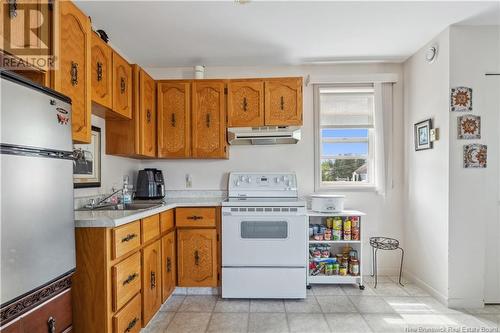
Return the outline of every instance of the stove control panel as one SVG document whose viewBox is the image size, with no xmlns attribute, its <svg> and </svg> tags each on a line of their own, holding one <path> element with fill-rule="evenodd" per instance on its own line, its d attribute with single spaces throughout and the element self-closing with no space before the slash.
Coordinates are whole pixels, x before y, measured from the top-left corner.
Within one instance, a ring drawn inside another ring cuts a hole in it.
<svg viewBox="0 0 500 333">
<path fill-rule="evenodd" d="M 295 173 L 250 173 L 232 172 L 229 176 L 228 189 L 229 197 L 297 197 L 297 181 Z"/>
</svg>

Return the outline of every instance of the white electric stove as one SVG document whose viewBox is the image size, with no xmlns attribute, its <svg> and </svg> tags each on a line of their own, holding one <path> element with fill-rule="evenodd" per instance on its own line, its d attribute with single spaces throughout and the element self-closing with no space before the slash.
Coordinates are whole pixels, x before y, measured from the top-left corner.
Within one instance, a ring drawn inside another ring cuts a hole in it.
<svg viewBox="0 0 500 333">
<path fill-rule="evenodd" d="M 298 197 L 296 174 L 292 173 L 248 173 L 232 172 L 229 177 L 228 191 L 229 197 L 222 205 L 222 298 L 306 298 L 307 259 L 307 230 L 306 203 Z"/>
</svg>

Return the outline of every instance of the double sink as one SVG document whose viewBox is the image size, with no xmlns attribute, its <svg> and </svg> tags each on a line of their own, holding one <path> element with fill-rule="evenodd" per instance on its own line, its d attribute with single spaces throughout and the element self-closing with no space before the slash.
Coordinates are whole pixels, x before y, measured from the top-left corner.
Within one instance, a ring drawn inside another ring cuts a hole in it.
<svg viewBox="0 0 500 333">
<path fill-rule="evenodd" d="M 158 207 L 162 206 L 162 203 L 155 202 L 157 203 L 141 203 L 119 204 L 111 204 L 101 205 L 94 207 L 83 207 L 75 210 L 78 211 L 133 211 L 144 210 Z"/>
</svg>

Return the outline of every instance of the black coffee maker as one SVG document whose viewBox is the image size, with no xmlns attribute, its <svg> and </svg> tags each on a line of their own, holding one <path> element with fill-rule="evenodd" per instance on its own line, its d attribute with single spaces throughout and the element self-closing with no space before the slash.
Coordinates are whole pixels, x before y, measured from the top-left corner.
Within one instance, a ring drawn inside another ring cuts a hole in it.
<svg viewBox="0 0 500 333">
<path fill-rule="evenodd" d="M 138 172 L 136 191 L 135 198 L 138 199 L 162 199 L 165 195 L 165 186 L 162 171 L 154 168 L 147 168 Z"/>
</svg>

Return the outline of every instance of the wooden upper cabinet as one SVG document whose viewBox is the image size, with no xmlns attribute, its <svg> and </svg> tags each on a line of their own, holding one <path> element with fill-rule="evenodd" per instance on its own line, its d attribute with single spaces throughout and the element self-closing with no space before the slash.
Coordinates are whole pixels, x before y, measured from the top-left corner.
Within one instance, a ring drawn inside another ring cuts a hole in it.
<svg viewBox="0 0 500 333">
<path fill-rule="evenodd" d="M 282 78 L 278 79 L 265 80 L 265 125 L 277 126 L 298 125 L 302 125 L 302 78 Z"/>
<path fill-rule="evenodd" d="M 72 99 L 72 122 L 73 140 L 79 142 L 90 143 L 91 137 L 91 69 L 90 65 L 91 53 L 91 30 L 90 21 L 71 1 L 57 1 L 56 3 L 59 9 L 59 68 L 55 71 L 54 78 L 54 88 Z"/>
<path fill-rule="evenodd" d="M 139 153 L 144 156 L 151 157 L 156 157 L 156 83 L 142 68 L 139 72 L 139 129 Z"/>
<path fill-rule="evenodd" d="M 161 250 L 160 240 L 159 240 L 145 247 L 142 251 L 142 298 L 143 326 L 144 328 L 160 307 L 162 302 L 161 295 L 161 255 L 160 248 Z"/>
<path fill-rule="evenodd" d="M 113 107 L 112 90 L 113 85 L 112 78 L 113 78 L 112 55 L 113 51 L 96 33 L 92 33 L 91 44 L 91 75 L 92 101 L 97 103 L 109 109 Z"/>
<path fill-rule="evenodd" d="M 113 73 L 112 83 L 113 87 L 113 106 L 112 108 L 115 113 L 128 119 L 132 118 L 132 95 L 133 91 L 132 86 L 132 68 L 130 64 L 115 51 L 112 55 Z"/>
<path fill-rule="evenodd" d="M 166 235 L 162 239 L 162 302 L 165 302 L 175 288 L 176 284 L 176 250 L 175 235 L 175 231 L 172 231 Z"/>
<path fill-rule="evenodd" d="M 182 158 L 190 156 L 190 138 L 191 134 L 190 127 L 190 112 L 191 82 L 160 82 L 158 86 L 158 157 L 167 158 Z"/>
<path fill-rule="evenodd" d="M 13 61 L 13 64 L 19 69 L 11 68 L 10 70 L 34 82 L 47 87 L 53 87 L 49 61 L 46 61 L 48 54 L 53 55 L 53 24 L 52 5 L 43 0 L 30 0 L 16 1 L 0 0 L 0 49 L 4 52 L 0 52 L 0 61 L 4 64 L 9 66 L 8 62 Z M 24 58 L 29 58 L 30 63 L 21 61 Z M 37 61 L 38 56 L 41 56 L 44 61 Z M 26 49 L 29 49 L 29 57 L 26 57 Z M 29 21 L 27 18 L 26 13 L 29 13 Z M 9 8 L 13 9 L 12 13 Z"/>
<path fill-rule="evenodd" d="M 177 236 L 178 264 L 178 285 L 182 287 L 216 287 L 218 282 L 217 275 L 218 268 L 217 239 L 217 234 L 216 229 L 179 229 Z"/>
<path fill-rule="evenodd" d="M 193 81 L 192 106 L 192 156 L 196 158 L 227 158 L 226 126 L 225 95 L 224 91 L 225 85 L 223 81 L 215 81 L 208 80 L 204 81 Z"/>
<path fill-rule="evenodd" d="M 231 80 L 228 84 L 228 126 L 233 127 L 249 127 L 264 126 L 264 84 L 262 80 Z"/>
</svg>

